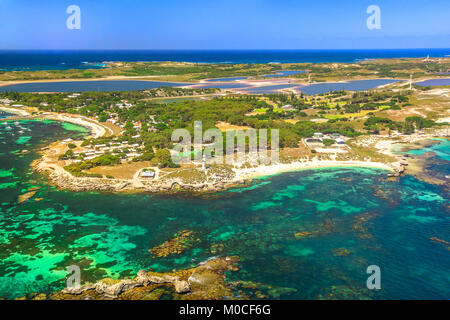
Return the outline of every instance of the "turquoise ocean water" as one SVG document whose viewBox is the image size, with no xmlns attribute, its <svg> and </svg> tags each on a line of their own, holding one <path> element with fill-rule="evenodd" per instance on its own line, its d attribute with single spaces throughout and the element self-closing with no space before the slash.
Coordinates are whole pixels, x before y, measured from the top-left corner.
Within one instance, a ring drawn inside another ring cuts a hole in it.
<svg viewBox="0 0 450 320">
<path fill-rule="evenodd" d="M 87 134 L 81 127 L 53 122 L 21 121 L 0 124 L 0 297 L 9 298 L 20 297 L 31 292 L 51 292 L 65 287 L 66 266 L 76 264 L 81 267 L 82 282 L 95 281 L 107 276 L 118 278 L 130 277 L 143 268 L 165 271 L 190 267 L 215 256 L 238 255 L 241 259 L 239 271 L 227 274 L 228 280 L 249 281 L 274 287 L 271 297 L 282 299 L 352 298 L 387 299 L 450 299 L 450 251 L 447 245 L 429 240 L 434 237 L 450 242 L 450 220 L 448 189 L 420 181 L 410 176 L 403 176 L 397 181 L 387 181 L 385 171 L 365 168 L 335 168 L 307 170 L 258 179 L 251 186 L 205 196 L 100 193 L 60 191 L 49 185 L 45 178 L 32 172 L 28 164 L 37 157 L 36 150 L 58 139 Z M 200 241 L 183 254 L 154 259 L 148 250 L 173 237 L 177 231 L 192 230 Z M 450 151 L 448 141 L 430 146 L 436 154 L 432 160 L 437 174 L 450 175 L 448 157 Z M 375 264 L 381 268 L 381 290 L 371 291 L 366 288 L 366 267 Z M 37 186 L 37 194 L 31 199 L 18 205 L 18 196 Z M 293 236 L 300 232 L 310 232 L 309 236 Z"/>
</svg>

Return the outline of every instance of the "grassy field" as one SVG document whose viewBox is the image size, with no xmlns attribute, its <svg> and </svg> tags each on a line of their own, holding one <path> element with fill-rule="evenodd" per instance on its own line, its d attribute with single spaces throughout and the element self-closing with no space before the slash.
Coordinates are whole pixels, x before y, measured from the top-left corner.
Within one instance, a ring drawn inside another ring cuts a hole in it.
<svg viewBox="0 0 450 320">
<path fill-rule="evenodd" d="M 92 173 L 101 174 L 105 176 L 108 175 L 118 179 L 132 179 L 134 175 L 138 170 L 146 168 L 151 167 L 151 164 L 149 161 L 139 162 L 124 163 L 119 166 L 102 166 L 91 168 L 85 172 Z"/>
<path fill-rule="evenodd" d="M 352 118 L 357 118 L 366 116 L 369 113 L 374 112 L 374 110 L 363 110 L 357 113 L 353 113 L 337 114 L 328 114 L 324 116 L 325 118 L 329 119 L 333 119 Z"/>
</svg>

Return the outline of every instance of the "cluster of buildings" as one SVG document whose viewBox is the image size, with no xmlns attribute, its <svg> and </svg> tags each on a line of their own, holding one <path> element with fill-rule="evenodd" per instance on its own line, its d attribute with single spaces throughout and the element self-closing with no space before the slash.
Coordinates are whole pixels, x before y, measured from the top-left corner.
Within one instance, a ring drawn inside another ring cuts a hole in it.
<svg viewBox="0 0 450 320">
<path fill-rule="evenodd" d="M 125 100 L 124 100 L 120 103 L 115 104 L 115 106 L 121 109 L 128 109 L 133 107 L 134 105 Z"/>
<path fill-rule="evenodd" d="M 312 135 L 314 136 L 305 140 L 308 143 L 323 143 L 323 140 L 328 139 L 334 140 L 336 144 L 341 145 L 346 145 L 346 142 L 341 134 L 337 133 L 328 134 L 324 134 L 319 132 L 317 132 Z"/>
<path fill-rule="evenodd" d="M 67 96 L 67 98 L 76 98 L 80 96 L 80 93 L 74 93 L 72 94 Z"/>
<path fill-rule="evenodd" d="M 24 108 L 25 106 L 21 104 L 14 104 L 13 105 L 14 101 L 7 98 L 3 98 L 5 99 L 0 99 L 0 104 L 2 104 L 6 106 L 10 106 L 16 108 Z"/>
<path fill-rule="evenodd" d="M 142 155 L 140 148 L 140 144 L 136 143 L 134 144 L 130 144 L 126 141 L 118 142 L 120 141 L 113 141 L 108 144 L 93 144 L 89 146 L 84 147 L 80 150 L 73 151 L 75 159 L 74 161 L 75 163 L 80 162 L 86 160 L 90 160 L 102 155 L 106 153 L 115 154 L 124 153 L 126 157 L 126 161 L 133 159 L 134 157 L 138 157 Z"/>
<path fill-rule="evenodd" d="M 120 122 L 119 118 L 117 113 L 111 113 L 110 112 L 109 117 L 106 121 L 113 124 L 118 126 L 119 127 L 124 129 L 125 128 L 125 124 Z M 133 127 L 136 131 L 140 131 L 142 126 L 142 125 L 141 121 L 134 121 L 136 122 L 132 122 L 133 126 Z M 154 127 L 150 125 L 149 126 L 148 131 L 156 131 L 158 130 Z M 153 116 L 151 116 L 151 118 L 152 124 L 156 124 L 156 123 Z M 137 138 L 141 136 L 139 135 L 135 135 L 137 136 L 133 136 L 133 138 Z"/>
<path fill-rule="evenodd" d="M 292 105 L 288 104 L 289 105 L 285 105 L 281 107 L 279 107 L 285 111 L 294 111 L 296 110 Z"/>
</svg>

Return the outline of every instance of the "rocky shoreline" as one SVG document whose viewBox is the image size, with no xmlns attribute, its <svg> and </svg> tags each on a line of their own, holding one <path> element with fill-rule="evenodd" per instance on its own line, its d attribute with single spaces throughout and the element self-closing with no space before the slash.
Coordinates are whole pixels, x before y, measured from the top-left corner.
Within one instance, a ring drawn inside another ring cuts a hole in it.
<svg viewBox="0 0 450 320">
<path fill-rule="evenodd" d="M 15 300 L 158 300 L 162 299 L 183 300 L 221 300 L 278 299 L 280 295 L 295 292 L 295 288 L 277 286 L 256 282 L 239 280 L 231 281 L 228 277 L 227 273 L 239 271 L 239 264 L 242 260 L 237 256 L 226 256 L 222 257 L 213 257 L 192 268 L 164 273 L 160 273 L 149 270 L 140 270 L 135 278 L 127 279 L 117 279 L 105 278 L 95 282 L 76 287 L 67 287 L 61 290 L 47 294 L 43 293 L 30 293 L 23 297 Z"/>
<path fill-rule="evenodd" d="M 51 160 L 48 153 L 51 148 L 47 147 L 42 150 L 42 157 L 32 162 L 31 167 L 35 172 L 46 175 L 52 184 L 63 190 L 68 190 L 77 192 L 90 191 L 119 192 L 142 192 L 163 193 L 180 192 L 203 193 L 223 191 L 238 186 L 246 186 L 251 184 L 254 178 L 272 175 L 284 172 L 289 172 L 308 169 L 339 167 L 370 167 L 384 169 L 392 172 L 388 173 L 388 177 L 398 177 L 405 171 L 406 161 L 402 160 L 388 164 L 365 161 L 329 161 L 325 160 L 321 161 L 297 162 L 252 168 L 240 169 L 233 169 L 233 172 L 228 174 L 213 174 L 208 177 L 207 181 L 195 183 L 187 183 L 178 178 L 147 180 L 136 178 L 128 179 L 86 177 L 75 177 L 58 164 Z"/>
<path fill-rule="evenodd" d="M 170 295 L 172 298 L 182 300 L 203 300 L 212 299 L 216 300 L 225 299 L 238 299 L 233 290 L 233 286 L 226 281 L 225 271 L 238 271 L 237 263 L 241 260 L 235 256 L 223 257 L 213 258 L 201 263 L 197 266 L 189 269 L 184 269 L 168 273 L 160 273 L 144 270 L 140 270 L 135 278 L 118 280 L 107 278 L 101 280 L 95 283 L 90 283 L 76 287 L 67 287 L 61 290 L 49 294 L 39 293 L 41 294 L 32 293 L 20 299 L 37 300 L 150 300 L 158 300 L 164 295 Z"/>
<path fill-rule="evenodd" d="M 218 178 L 205 182 L 192 184 L 183 182 L 179 179 L 154 180 L 105 178 L 85 177 L 76 177 L 55 164 L 50 165 L 44 158 L 33 161 L 31 165 L 35 172 L 46 175 L 52 184 L 56 185 L 60 189 L 78 192 L 87 191 L 122 192 L 144 192 L 161 193 L 180 192 L 184 191 L 189 192 L 200 192 L 202 193 L 222 191 L 239 186 L 246 186 L 251 184 L 254 178 L 265 175 L 266 176 L 283 172 L 288 172 L 308 169 L 345 166 L 354 167 L 370 167 L 379 168 L 391 171 L 387 176 L 392 177 L 399 177 L 405 170 L 406 161 L 397 162 L 389 165 L 379 163 L 355 161 L 324 161 L 309 164 L 301 163 L 286 164 L 285 168 L 273 170 L 269 167 L 267 171 L 258 170 L 262 172 L 245 171 L 222 179 Z"/>
<path fill-rule="evenodd" d="M 163 193 L 184 191 L 193 192 L 213 192 L 222 191 L 238 185 L 248 185 L 252 180 L 234 180 L 216 181 L 192 184 L 183 183 L 180 179 L 169 179 L 161 181 L 155 180 L 151 181 L 147 181 L 140 179 L 116 179 L 88 177 L 76 177 L 71 174 L 60 167 L 55 169 L 55 165 L 50 165 L 42 158 L 32 162 L 31 166 L 35 172 L 46 175 L 52 184 L 63 190 L 68 190 L 77 192 L 88 191 L 123 192 L 150 192 L 154 193 L 165 192 Z"/>
<path fill-rule="evenodd" d="M 151 284 L 168 284 L 173 285 L 175 293 L 181 294 L 190 292 L 189 282 L 185 280 L 180 280 L 179 276 L 163 275 L 154 275 L 144 270 L 140 270 L 134 279 L 129 279 L 121 280 L 115 283 L 102 280 L 96 283 L 86 285 L 79 287 L 69 287 L 62 290 L 60 294 L 67 295 L 73 295 L 77 296 L 83 294 L 93 291 L 107 299 L 117 299 L 120 294 L 138 287 L 145 287 Z"/>
</svg>

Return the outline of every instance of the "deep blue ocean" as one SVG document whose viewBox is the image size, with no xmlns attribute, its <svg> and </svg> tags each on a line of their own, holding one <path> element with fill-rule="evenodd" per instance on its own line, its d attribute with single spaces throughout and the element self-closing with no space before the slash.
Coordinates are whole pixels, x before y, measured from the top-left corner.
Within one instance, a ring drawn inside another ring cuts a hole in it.
<svg viewBox="0 0 450 320">
<path fill-rule="evenodd" d="M 171 61 L 205 63 L 299 63 L 310 62 L 314 63 L 325 62 L 342 62 L 351 63 L 367 59 L 413 57 L 442 57 L 450 55 L 450 49 L 409 49 L 345 50 L 145 50 L 99 51 L 95 50 L 83 51 L 0 51 L 0 70 L 21 70 L 78 69 L 101 68 L 104 61 Z"/>
</svg>

